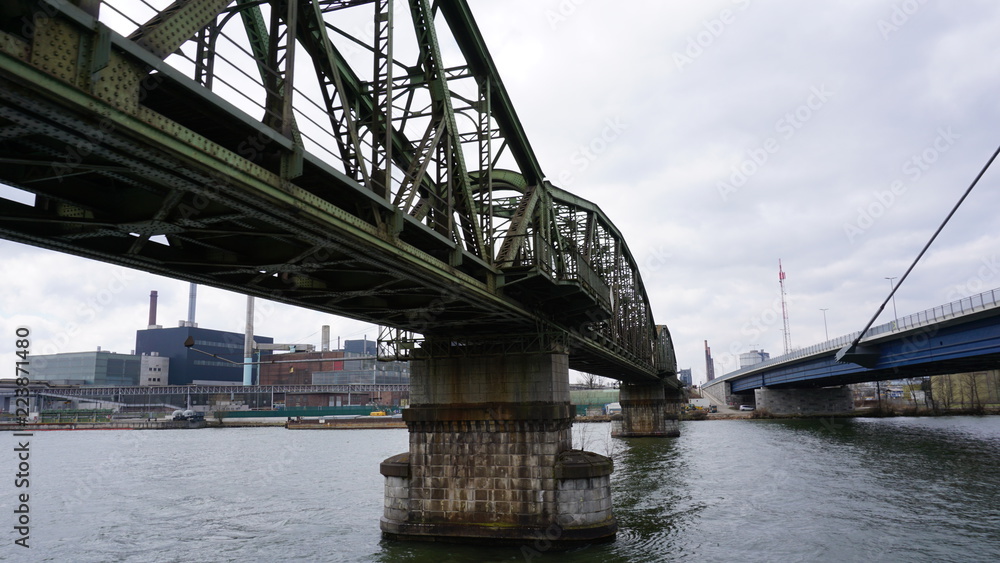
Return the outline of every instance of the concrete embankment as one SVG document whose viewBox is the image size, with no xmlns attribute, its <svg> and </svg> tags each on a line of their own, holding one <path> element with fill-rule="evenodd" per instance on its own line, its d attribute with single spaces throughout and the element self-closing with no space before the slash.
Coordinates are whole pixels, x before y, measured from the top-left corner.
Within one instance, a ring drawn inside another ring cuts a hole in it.
<svg viewBox="0 0 1000 563">
<path fill-rule="evenodd" d="M 205 421 L 199 423 L 184 421 L 162 420 L 119 420 L 107 422 L 48 422 L 23 424 L 13 423 L 0 424 L 0 431 L 28 432 L 39 431 L 66 430 L 138 430 L 183 429 L 202 428 L 206 427 Z"/>
</svg>

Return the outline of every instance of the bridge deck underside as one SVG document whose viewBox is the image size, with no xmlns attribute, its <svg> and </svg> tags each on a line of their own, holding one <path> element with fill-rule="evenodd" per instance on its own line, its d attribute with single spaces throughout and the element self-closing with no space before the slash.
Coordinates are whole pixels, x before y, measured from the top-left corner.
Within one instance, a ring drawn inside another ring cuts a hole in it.
<svg viewBox="0 0 1000 563">
<path fill-rule="evenodd" d="M 18 135 L 0 141 L 0 154 L 5 161 L 2 181 L 36 193 L 34 207 L 0 199 L 1 227 L 5 238 L 281 301 L 407 328 L 426 328 L 428 310 L 434 310 L 434 327 L 453 329 L 490 322 L 513 329 L 524 324 L 523 316 L 470 298 L 416 268 L 407 268 L 402 251 L 387 252 L 372 241 L 330 228 L 294 202 L 276 200 L 208 169 L 202 169 L 130 138 L 130 134 L 33 97 L 29 92 L 3 84 L 0 127 L 19 130 Z M 359 209 L 376 201 L 308 158 L 305 173 L 296 184 L 339 204 L 340 209 Z M 222 146 L 236 146 L 257 134 L 251 129 L 233 128 L 216 136 Z M 411 240 L 432 251 L 449 252 L 448 243 L 407 233 L 399 238 Z M 464 274 L 454 270 L 452 283 L 459 284 Z M 211 111 L 197 111 L 187 117 L 194 120 Z M 448 307 L 432 308 L 432 303 L 448 300 Z M 206 129 L 214 129 L 214 120 L 205 119 Z"/>
<path fill-rule="evenodd" d="M 1000 367 L 1000 317 L 993 316 L 964 323 L 927 330 L 914 331 L 910 335 L 881 344 L 879 362 L 871 369 L 848 363 L 839 363 L 834 359 L 835 351 L 793 363 L 779 366 L 732 380 L 732 392 L 740 393 L 763 387 L 785 388 L 823 387 L 864 382 L 968 372 Z"/>
</svg>

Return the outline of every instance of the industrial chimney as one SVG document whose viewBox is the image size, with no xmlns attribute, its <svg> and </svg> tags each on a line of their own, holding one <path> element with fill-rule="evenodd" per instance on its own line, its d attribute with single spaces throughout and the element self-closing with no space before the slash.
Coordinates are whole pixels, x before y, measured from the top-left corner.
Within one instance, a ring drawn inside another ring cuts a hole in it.
<svg viewBox="0 0 1000 563">
<path fill-rule="evenodd" d="M 191 282 L 190 284 L 188 311 L 187 326 L 192 327 L 197 327 L 195 320 L 195 316 L 197 292 L 197 284 Z"/>
<path fill-rule="evenodd" d="M 705 348 L 706 372 L 707 382 L 711 382 L 715 377 L 714 362 L 713 358 L 711 354 L 711 350 L 708 344 L 707 340 L 704 341 Z"/>
<path fill-rule="evenodd" d="M 322 325 L 321 351 L 325 352 L 330 351 L 330 325 Z"/>
<path fill-rule="evenodd" d="M 254 342 L 253 338 L 254 330 L 254 297 L 247 295 L 246 317 L 244 351 L 244 362 L 243 385 L 248 386 L 253 384 L 253 358 Z"/>
<path fill-rule="evenodd" d="M 149 310 L 148 319 L 148 329 L 161 328 L 156 324 L 157 310 L 157 297 L 158 295 L 156 290 L 152 290 L 150 294 Z"/>
</svg>

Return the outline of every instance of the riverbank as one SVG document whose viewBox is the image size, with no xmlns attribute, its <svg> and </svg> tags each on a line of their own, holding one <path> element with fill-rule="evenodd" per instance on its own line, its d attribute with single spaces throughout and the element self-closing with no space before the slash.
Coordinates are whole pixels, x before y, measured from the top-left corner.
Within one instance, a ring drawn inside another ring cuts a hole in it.
<svg viewBox="0 0 1000 563">
<path fill-rule="evenodd" d="M 901 417 L 932 417 L 1000 415 L 1000 409 L 957 409 L 945 410 L 904 408 L 898 409 L 884 408 L 880 410 L 876 408 L 865 408 L 846 413 L 794 414 L 775 414 L 763 409 L 751 411 L 743 411 L 729 410 L 716 413 L 706 413 L 699 411 L 683 414 L 681 420 L 726 420 L 749 419 L 810 419 L 833 418 L 878 418 Z"/>
<path fill-rule="evenodd" d="M 43 422 L 23 424 L 13 423 L 0 424 L 0 431 L 24 432 L 70 430 L 153 430 L 176 429 L 196 429 L 208 427 L 207 421 L 184 421 L 139 419 L 131 420 L 126 419 L 103 422 Z"/>
</svg>

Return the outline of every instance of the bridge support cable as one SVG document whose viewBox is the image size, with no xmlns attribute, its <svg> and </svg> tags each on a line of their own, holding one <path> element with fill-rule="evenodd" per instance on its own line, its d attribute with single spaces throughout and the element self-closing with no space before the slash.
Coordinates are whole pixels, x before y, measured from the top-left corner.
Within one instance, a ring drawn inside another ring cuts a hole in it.
<svg viewBox="0 0 1000 563">
<path fill-rule="evenodd" d="M 837 352 L 835 360 L 856 363 L 865 367 L 874 367 L 878 360 L 878 349 L 860 346 L 860 341 L 871 327 L 899 288 L 940 233 L 986 172 L 991 166 L 1000 153 L 1000 146 L 998 146 L 968 187 L 924 246 L 879 307 L 876 312 L 852 342 Z"/>
</svg>

